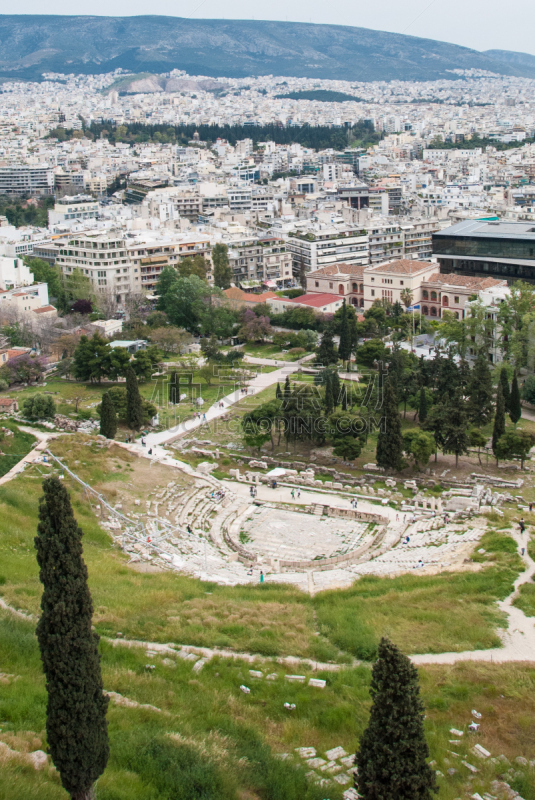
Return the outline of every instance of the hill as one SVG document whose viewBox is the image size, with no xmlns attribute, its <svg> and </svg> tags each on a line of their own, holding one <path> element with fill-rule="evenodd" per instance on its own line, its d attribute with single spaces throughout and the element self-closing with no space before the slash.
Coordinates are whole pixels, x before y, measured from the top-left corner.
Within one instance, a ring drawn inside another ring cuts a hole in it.
<svg viewBox="0 0 535 800">
<path fill-rule="evenodd" d="M 454 69 L 481 69 L 508 75 L 535 77 L 535 63 L 511 63 L 471 49 L 433 40 L 348 26 L 250 20 L 216 20 L 155 16 L 109 17 L 35 15 L 1 15 L 0 20 L 0 78 L 40 80 L 43 72 L 92 73 L 110 72 L 120 67 L 138 73 L 162 73 L 177 68 L 193 75 L 239 77 L 274 74 L 287 76 L 368 81 L 397 79 L 428 80 L 451 77 Z"/>
</svg>

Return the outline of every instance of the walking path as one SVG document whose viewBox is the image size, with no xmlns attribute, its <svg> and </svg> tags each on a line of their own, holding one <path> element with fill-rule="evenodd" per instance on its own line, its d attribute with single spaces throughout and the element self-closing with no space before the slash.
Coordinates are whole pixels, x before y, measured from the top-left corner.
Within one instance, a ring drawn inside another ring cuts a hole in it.
<svg viewBox="0 0 535 800">
<path fill-rule="evenodd" d="M 36 452 L 41 452 L 47 448 L 49 440 L 58 436 L 57 432 L 46 433 L 26 426 L 18 426 L 21 431 L 32 434 L 38 439 L 38 443 L 32 447 L 29 453 L 25 456 L 8 472 L 0 478 L 0 485 L 10 481 L 24 470 L 27 463 L 34 463 Z"/>
<path fill-rule="evenodd" d="M 508 616 L 508 627 L 500 633 L 504 647 L 491 649 L 411 656 L 414 664 L 452 664 L 462 661 L 481 661 L 499 663 L 525 661 L 535 661 L 535 618 L 526 616 L 522 610 L 512 605 L 519 593 L 519 587 L 526 583 L 531 583 L 535 574 L 535 563 L 529 555 L 527 549 L 529 538 L 527 534 L 521 535 L 515 532 L 511 532 L 511 536 L 516 540 L 520 548 L 526 548 L 523 558 L 526 565 L 525 571 L 519 575 L 514 584 L 513 591 L 505 600 L 497 602 L 498 608 Z"/>
</svg>

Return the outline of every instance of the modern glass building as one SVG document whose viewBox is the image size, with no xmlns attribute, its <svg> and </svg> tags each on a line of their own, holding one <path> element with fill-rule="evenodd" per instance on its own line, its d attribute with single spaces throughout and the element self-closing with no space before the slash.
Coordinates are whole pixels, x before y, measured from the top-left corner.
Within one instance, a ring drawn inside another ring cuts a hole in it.
<svg viewBox="0 0 535 800">
<path fill-rule="evenodd" d="M 452 273 L 506 279 L 511 282 L 522 280 L 535 283 L 535 223 L 468 220 L 433 234 L 432 240 L 433 254 L 439 261 L 441 273 Z"/>
</svg>

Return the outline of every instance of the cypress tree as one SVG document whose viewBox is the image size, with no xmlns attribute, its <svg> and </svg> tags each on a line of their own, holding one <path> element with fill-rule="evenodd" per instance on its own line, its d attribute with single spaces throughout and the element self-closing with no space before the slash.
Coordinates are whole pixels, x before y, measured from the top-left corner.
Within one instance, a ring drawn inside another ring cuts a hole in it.
<svg viewBox="0 0 535 800">
<path fill-rule="evenodd" d="M 507 369 L 504 365 L 500 371 L 499 381 L 502 388 L 502 392 L 503 396 L 505 411 L 509 413 L 510 407 L 510 399 L 511 393 L 508 378 Z"/>
<path fill-rule="evenodd" d="M 396 394 L 391 381 L 387 380 L 384 385 L 384 392 L 381 425 L 377 441 L 376 458 L 377 465 L 392 470 L 401 470 L 402 463 L 403 441 L 401 430 L 401 422 Z"/>
<path fill-rule="evenodd" d="M 516 371 L 515 369 L 511 387 L 510 402 L 509 415 L 512 422 L 516 426 L 521 417 L 522 410 L 517 375 Z"/>
<path fill-rule="evenodd" d="M 370 693 L 373 701 L 368 726 L 361 738 L 355 762 L 359 771 L 355 777 L 355 787 L 363 800 L 430 800 L 432 792 L 438 791 L 434 773 L 426 761 L 429 755 L 423 727 L 424 709 L 420 694 L 417 670 L 406 656 L 387 639 L 383 638 L 378 647 L 378 658 L 373 667 Z"/>
<path fill-rule="evenodd" d="M 334 408 L 334 402 L 332 380 L 332 376 L 328 371 L 325 378 L 325 411 L 328 416 L 333 412 Z"/>
<path fill-rule="evenodd" d="M 277 400 L 281 400 L 282 398 L 282 393 L 281 388 L 279 382 L 277 382 L 276 391 L 276 398 Z"/>
<path fill-rule="evenodd" d="M 40 499 L 38 533 L 35 541 L 41 581 L 44 587 L 41 603 L 42 614 L 36 630 L 45 675 L 48 696 L 46 725 L 48 746 L 62 784 L 73 800 L 89 800 L 94 797 L 94 783 L 105 769 L 109 755 L 106 713 L 109 697 L 104 696 L 98 649 L 98 636 L 91 628 L 93 605 L 87 582 L 87 568 L 82 557 L 82 531 L 74 517 L 68 493 L 56 476 L 43 480 L 44 496 Z"/>
<path fill-rule="evenodd" d="M 467 420 L 466 405 L 460 393 L 458 391 L 456 395 L 448 399 L 446 406 L 446 418 L 444 428 L 444 452 L 456 454 L 456 466 L 458 466 L 458 459 L 460 455 L 468 452 L 469 438 Z"/>
<path fill-rule="evenodd" d="M 285 380 L 283 396 L 284 402 L 286 404 L 290 401 L 292 394 L 292 392 L 290 382 L 289 375 L 287 375 Z"/>
<path fill-rule="evenodd" d="M 419 404 L 419 410 L 418 415 L 420 424 L 424 423 L 427 417 L 427 399 L 424 387 L 421 387 L 420 391 Z"/>
<path fill-rule="evenodd" d="M 342 394 L 341 407 L 343 411 L 346 411 L 348 406 L 347 395 L 347 390 L 345 386 L 343 386 L 342 390 Z"/>
<path fill-rule="evenodd" d="M 180 378 L 177 372 L 173 371 L 171 374 L 169 384 L 169 403 L 175 404 L 179 402 L 180 395 L 179 388 L 179 382 Z"/>
<path fill-rule="evenodd" d="M 114 439 L 117 429 L 117 418 L 115 408 L 108 392 L 103 393 L 100 414 L 100 434 L 109 439 Z"/>
<path fill-rule="evenodd" d="M 505 432 L 505 407 L 501 382 L 497 386 L 496 406 L 492 438 L 492 449 L 494 454 L 496 455 L 496 449 L 497 443 L 500 438 Z"/>
<path fill-rule="evenodd" d="M 336 371 L 332 371 L 331 381 L 332 393 L 334 406 L 335 408 L 340 404 L 341 396 L 341 386 L 338 374 Z"/>
<path fill-rule="evenodd" d="M 480 353 L 477 357 L 469 379 L 468 392 L 469 397 L 467 410 L 470 421 L 480 424 L 485 424 L 490 421 L 492 417 L 493 395 L 492 379 L 488 361 L 484 355 Z"/>
<path fill-rule="evenodd" d="M 346 362 L 350 358 L 351 352 L 351 337 L 349 328 L 347 308 L 345 298 L 343 301 L 340 324 L 340 338 L 338 350 L 339 358 Z"/>
<path fill-rule="evenodd" d="M 143 416 L 142 400 L 139 391 L 137 379 L 132 367 L 129 366 L 126 371 L 127 414 L 126 420 L 129 427 L 133 430 L 139 430 L 143 424 Z"/>
<path fill-rule="evenodd" d="M 338 353 L 333 340 L 331 331 L 327 329 L 323 334 L 319 345 L 316 351 L 316 363 L 320 364 L 326 367 L 332 364 L 336 364 L 338 360 Z"/>
</svg>

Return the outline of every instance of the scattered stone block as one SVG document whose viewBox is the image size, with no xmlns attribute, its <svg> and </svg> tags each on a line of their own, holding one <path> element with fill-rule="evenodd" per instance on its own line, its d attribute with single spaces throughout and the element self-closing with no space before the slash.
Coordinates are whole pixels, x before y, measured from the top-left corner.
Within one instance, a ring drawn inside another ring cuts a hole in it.
<svg viewBox="0 0 535 800">
<path fill-rule="evenodd" d="M 325 688 L 326 686 L 326 680 L 310 678 L 308 685 L 314 687 L 321 688 Z"/>
<path fill-rule="evenodd" d="M 479 770 L 474 766 L 468 763 L 468 762 L 464 760 L 461 762 L 471 773 L 475 774 L 479 772 Z"/>
<path fill-rule="evenodd" d="M 33 766 L 37 770 L 44 768 L 46 766 L 48 758 L 46 753 L 41 750 L 37 750 L 28 754 L 28 759 Z"/>
<path fill-rule="evenodd" d="M 453 728 L 448 731 L 455 736 L 457 737 L 461 737 L 465 734 L 462 733 L 464 732 Z"/>
<path fill-rule="evenodd" d="M 314 769 L 316 769 L 326 764 L 325 760 L 319 757 L 314 757 L 316 758 L 307 759 L 306 764 L 307 762 L 307 765 Z"/>
<path fill-rule="evenodd" d="M 341 785 L 345 785 L 351 781 L 351 777 L 346 773 L 342 773 L 334 776 L 334 781 L 340 784 Z"/>
<path fill-rule="evenodd" d="M 488 751 L 480 745 L 476 744 L 471 750 L 472 753 L 478 757 L 484 759 L 486 759 L 490 757 L 490 752 Z"/>
<path fill-rule="evenodd" d="M 261 671 L 255 670 L 249 670 L 249 673 L 251 677 L 257 678 L 261 678 L 263 677 L 263 673 Z"/>
<path fill-rule="evenodd" d="M 342 764 L 348 768 L 353 766 L 354 764 L 354 755 L 350 755 L 350 756 L 343 757 L 339 759 Z"/>
<path fill-rule="evenodd" d="M 208 659 L 204 658 L 202 658 L 194 664 L 193 668 L 193 672 L 197 673 L 200 672 L 206 663 Z"/>
<path fill-rule="evenodd" d="M 343 792 L 343 800 L 358 800 L 358 794 L 357 792 L 354 788 L 350 788 Z"/>
<path fill-rule="evenodd" d="M 305 676 L 295 675 L 285 675 L 285 679 L 289 681 L 296 682 L 304 683 L 306 678 Z"/>
<path fill-rule="evenodd" d="M 319 769 L 323 772 L 329 771 L 334 767 L 338 766 L 335 761 L 331 760 L 330 760 Z"/>
<path fill-rule="evenodd" d="M 340 746 L 329 750 L 325 752 L 326 757 L 330 760 L 337 760 L 342 758 L 348 755 L 346 751 Z"/>
<path fill-rule="evenodd" d="M 271 673 L 266 676 L 266 680 L 268 680 L 272 681 L 277 679 L 278 678 L 278 674 L 276 673 Z"/>
<path fill-rule="evenodd" d="M 295 752 L 297 752 L 300 757 L 304 759 L 308 759 L 312 758 L 316 756 L 316 749 L 312 747 L 301 747 L 299 748 L 295 748 Z"/>
<path fill-rule="evenodd" d="M 240 685 L 240 689 L 243 693 L 248 694 L 250 693 L 250 688 L 244 685 Z"/>
<path fill-rule="evenodd" d="M 519 756 L 515 758 L 515 763 L 516 763 L 522 766 L 526 766 L 528 765 L 528 761 L 526 758 Z"/>
</svg>

